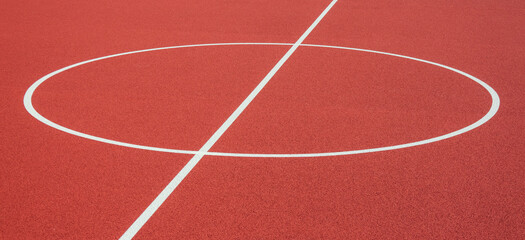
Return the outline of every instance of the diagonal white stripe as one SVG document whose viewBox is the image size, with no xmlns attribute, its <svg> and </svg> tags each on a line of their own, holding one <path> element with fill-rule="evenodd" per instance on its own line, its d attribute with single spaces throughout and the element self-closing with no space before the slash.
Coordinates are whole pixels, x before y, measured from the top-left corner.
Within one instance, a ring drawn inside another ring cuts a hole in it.
<svg viewBox="0 0 525 240">
<path fill-rule="evenodd" d="M 190 161 L 185 166 L 145 210 L 127 230 L 121 237 L 120 240 L 132 239 L 135 235 L 163 203 L 195 166 L 200 161 L 204 155 L 218 140 L 240 115 L 265 86 L 275 74 L 289 58 L 312 31 L 324 17 L 337 1 L 338 0 L 333 0 L 329 5 L 306 31 L 302 35 L 279 61 L 270 71 L 250 94 L 233 113 L 201 148 L 198 154 L 194 155 Z"/>
</svg>

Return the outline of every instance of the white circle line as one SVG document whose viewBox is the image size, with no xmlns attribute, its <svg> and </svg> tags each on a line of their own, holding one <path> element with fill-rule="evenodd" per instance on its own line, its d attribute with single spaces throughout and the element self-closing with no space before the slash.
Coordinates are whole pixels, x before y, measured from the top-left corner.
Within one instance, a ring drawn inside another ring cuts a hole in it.
<svg viewBox="0 0 525 240">
<path fill-rule="evenodd" d="M 398 54 L 365 49 L 335 46 L 312 44 L 301 44 L 301 46 L 340 49 L 373 53 L 403 58 L 433 65 L 455 72 L 468 78 L 479 84 L 488 91 L 492 99 L 492 103 L 488 112 L 480 119 L 472 124 L 458 130 L 440 136 L 414 142 L 396 145 L 366 149 L 334 152 L 314 153 L 286 154 L 263 154 L 241 153 L 213 152 L 202 152 L 190 150 L 182 150 L 148 146 L 129 143 L 99 137 L 76 131 L 57 124 L 44 117 L 35 110 L 32 103 L 32 97 L 35 91 L 43 82 L 60 73 L 79 66 L 101 60 L 127 55 L 146 52 L 182 48 L 212 46 L 264 45 L 290 46 L 293 43 L 212 43 L 208 44 L 197 44 L 154 48 L 121 53 L 105 56 L 84 61 L 67 66 L 50 73 L 39 79 L 28 88 L 24 96 L 24 105 L 26 109 L 34 118 L 47 125 L 58 130 L 74 135 L 88 139 L 105 143 L 126 147 L 152 151 L 183 154 L 199 154 L 217 156 L 242 157 L 266 157 L 277 158 L 300 157 L 318 157 L 348 155 L 394 150 L 432 143 L 454 137 L 472 130 L 480 126 L 490 120 L 498 111 L 500 104 L 500 99 L 496 91 L 486 83 L 475 77 L 469 74 L 454 68 L 441 64 L 430 61 Z"/>
</svg>

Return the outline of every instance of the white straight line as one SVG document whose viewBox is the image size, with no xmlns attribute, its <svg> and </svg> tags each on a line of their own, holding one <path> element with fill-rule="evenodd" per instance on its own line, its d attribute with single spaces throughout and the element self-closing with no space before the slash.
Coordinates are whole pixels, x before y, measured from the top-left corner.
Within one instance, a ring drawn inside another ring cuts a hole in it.
<svg viewBox="0 0 525 240">
<path fill-rule="evenodd" d="M 293 45 L 250 94 L 233 113 L 201 148 L 198 154 L 194 155 L 188 163 L 184 167 L 146 209 L 127 230 L 119 239 L 122 240 L 132 239 L 135 235 L 164 202 L 175 189 L 210 149 L 246 108 L 276 73 L 295 51 L 317 25 L 324 17 L 337 1 L 338 0 L 333 0 L 329 5 L 314 22 Z"/>
</svg>

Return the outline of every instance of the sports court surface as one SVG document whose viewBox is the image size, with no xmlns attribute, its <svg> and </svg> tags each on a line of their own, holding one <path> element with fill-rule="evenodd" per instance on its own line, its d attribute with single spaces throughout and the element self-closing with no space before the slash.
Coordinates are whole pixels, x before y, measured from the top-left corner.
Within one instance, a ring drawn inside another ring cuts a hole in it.
<svg viewBox="0 0 525 240">
<path fill-rule="evenodd" d="M 525 239 L 525 1 L 513 0 L 450 1 L 438 0 L 373 1 L 355 0 L 153 1 L 27 1 L 3 0 L 0 5 L 1 35 L 0 84 L 0 239 L 505 239 Z"/>
</svg>

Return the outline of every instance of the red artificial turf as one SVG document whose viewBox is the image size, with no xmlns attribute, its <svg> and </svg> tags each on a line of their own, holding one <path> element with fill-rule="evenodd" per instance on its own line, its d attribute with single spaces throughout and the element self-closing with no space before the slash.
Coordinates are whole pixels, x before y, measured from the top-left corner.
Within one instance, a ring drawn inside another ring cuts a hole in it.
<svg viewBox="0 0 525 240">
<path fill-rule="evenodd" d="M 519 1 L 417 1 L 389 2 L 340 0 L 308 37 L 305 43 L 355 47 L 397 53 L 438 62 L 472 74 L 492 86 L 501 97 L 501 108 L 493 119 L 475 130 L 447 140 L 412 148 L 378 153 L 334 157 L 285 159 L 214 157 L 206 155 L 189 175 L 137 234 L 137 239 L 293 239 L 519 239 L 525 235 L 524 90 L 525 5 Z M 144 151 L 99 143 L 60 132 L 35 120 L 25 111 L 22 101 L 26 89 L 43 75 L 76 62 L 125 51 L 189 44 L 223 42 L 295 42 L 331 1 L 155 1 L 25 2 L 6 0 L 0 10 L 0 52 L 0 104 L 0 239 L 117 239 L 125 231 L 192 156 Z M 461 128 L 480 118 L 490 107 L 490 96 L 477 84 L 452 72 L 429 65 L 386 56 L 338 50 L 300 47 L 211 151 L 270 153 L 341 151 L 403 143 L 431 137 Z M 286 51 L 286 46 L 224 46 L 178 49 L 125 56 L 88 64 L 57 75 L 41 86 L 34 95 L 35 108 L 51 120 L 80 131 L 107 138 L 169 148 L 199 149 Z"/>
</svg>

